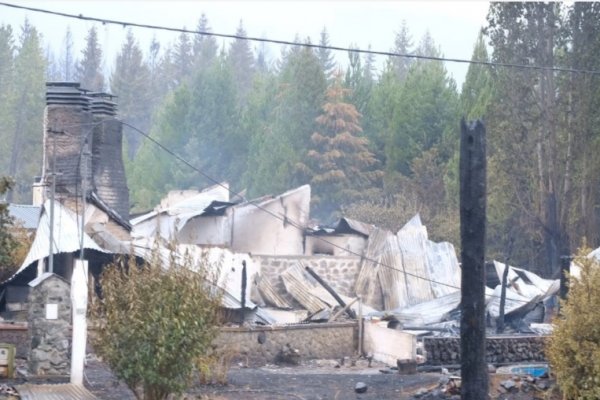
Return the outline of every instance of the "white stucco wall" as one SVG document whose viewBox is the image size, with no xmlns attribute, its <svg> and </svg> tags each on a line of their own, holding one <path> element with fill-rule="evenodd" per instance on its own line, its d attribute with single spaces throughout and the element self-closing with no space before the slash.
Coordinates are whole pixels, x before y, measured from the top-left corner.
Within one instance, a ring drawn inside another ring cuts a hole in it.
<svg viewBox="0 0 600 400">
<path fill-rule="evenodd" d="M 406 332 L 387 328 L 385 324 L 377 320 L 364 320 L 364 335 L 363 344 L 364 352 L 372 354 L 374 359 L 389 365 L 396 366 L 397 360 L 416 360 L 416 336 Z"/>
<path fill-rule="evenodd" d="M 304 255 L 303 230 L 308 221 L 310 202 L 310 186 L 306 185 L 261 203 L 258 207 L 252 204 L 241 205 L 233 208 L 231 216 L 232 220 L 232 235 L 233 239 L 231 245 L 234 252 L 257 254 L 278 255 Z"/>
<path fill-rule="evenodd" d="M 210 217 L 201 216 L 189 220 L 182 230 L 179 232 L 178 237 L 180 243 L 204 245 L 209 246 L 229 246 L 231 241 L 231 226 L 229 217 L 225 216 L 208 216 Z"/>
</svg>

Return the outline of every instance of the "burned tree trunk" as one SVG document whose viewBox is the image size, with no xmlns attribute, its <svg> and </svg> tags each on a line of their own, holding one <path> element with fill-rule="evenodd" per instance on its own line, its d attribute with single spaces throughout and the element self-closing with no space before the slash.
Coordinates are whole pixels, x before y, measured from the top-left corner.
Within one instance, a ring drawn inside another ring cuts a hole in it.
<svg viewBox="0 0 600 400">
<path fill-rule="evenodd" d="M 461 399 L 480 400 L 488 398 L 488 376 L 485 358 L 485 242 L 486 206 L 486 148 L 485 127 L 481 121 L 467 124 L 463 118 L 461 122 L 460 162 L 460 218 L 462 271 L 461 288 L 461 374 L 462 380 Z"/>
</svg>

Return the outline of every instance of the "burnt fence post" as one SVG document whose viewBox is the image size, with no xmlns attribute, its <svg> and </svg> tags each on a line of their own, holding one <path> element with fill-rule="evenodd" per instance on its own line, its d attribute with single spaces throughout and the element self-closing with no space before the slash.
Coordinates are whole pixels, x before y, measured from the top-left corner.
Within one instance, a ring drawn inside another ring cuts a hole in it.
<svg viewBox="0 0 600 400">
<path fill-rule="evenodd" d="M 460 220 L 462 269 L 461 290 L 461 398 L 467 400 L 487 400 L 489 388 L 485 346 L 485 273 L 486 199 L 486 140 L 484 123 L 478 120 L 467 124 L 463 118 L 461 122 L 460 161 L 459 165 L 460 181 Z"/>
</svg>

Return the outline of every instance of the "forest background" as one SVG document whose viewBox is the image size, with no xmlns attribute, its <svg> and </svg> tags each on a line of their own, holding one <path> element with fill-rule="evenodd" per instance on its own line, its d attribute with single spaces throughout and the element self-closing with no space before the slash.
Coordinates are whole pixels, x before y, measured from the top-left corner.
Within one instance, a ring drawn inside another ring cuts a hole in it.
<svg viewBox="0 0 600 400">
<path fill-rule="evenodd" d="M 510 251 L 511 262 L 547 277 L 558 277 L 560 260 L 585 238 L 592 247 L 600 245 L 600 182 L 599 131 L 600 69 L 600 5 L 598 3 L 490 3 L 486 24 L 473 40 L 472 61 L 552 67 L 546 69 L 520 68 L 471 64 L 460 89 L 443 62 L 426 59 L 444 55 L 429 33 L 414 39 L 405 22 L 399 25 L 391 52 L 425 57 L 390 57 L 378 69 L 373 55 L 348 51 L 346 63 L 339 63 L 332 50 L 295 45 L 283 46 L 276 60 L 267 59 L 264 46 L 242 39 L 248 35 L 241 20 L 235 39 L 223 46 L 212 36 L 181 33 L 174 43 L 164 44 L 155 39 L 147 50 L 140 47 L 135 30 L 130 28 L 109 74 L 105 74 L 103 54 L 96 27 L 89 28 L 82 51 L 75 55 L 72 34 L 68 28 L 58 55 L 47 50 L 36 27 L 26 20 L 20 26 L 0 25 L 0 175 L 12 176 L 16 182 L 6 201 L 30 204 L 33 179 L 41 173 L 42 133 L 45 81 L 78 81 L 83 88 L 116 94 L 120 119 L 137 129 L 124 126 L 126 167 L 133 212 L 149 210 L 171 189 L 203 188 L 217 181 L 228 181 L 234 193 L 247 189 L 247 198 L 279 193 L 309 182 L 313 190 L 312 216 L 328 223 L 341 214 L 396 231 L 418 211 L 433 238 L 459 244 L 458 193 L 458 144 L 460 119 L 483 118 L 487 128 L 488 154 L 488 206 L 487 257 L 504 260 Z M 326 27 L 317 39 L 297 37 L 295 43 L 331 45 Z M 138 131 L 144 133 L 196 167 L 191 169 Z M 208 17 L 199 15 L 197 31 L 212 32 Z M 567 72 L 560 67 L 588 72 Z"/>
</svg>

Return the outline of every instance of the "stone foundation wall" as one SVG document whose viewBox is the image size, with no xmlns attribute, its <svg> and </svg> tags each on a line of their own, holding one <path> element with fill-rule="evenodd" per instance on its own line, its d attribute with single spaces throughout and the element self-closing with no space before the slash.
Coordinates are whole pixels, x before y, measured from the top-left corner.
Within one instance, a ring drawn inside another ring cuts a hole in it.
<svg viewBox="0 0 600 400">
<path fill-rule="evenodd" d="M 357 322 L 349 322 L 314 324 L 303 324 L 283 326 L 237 327 L 223 327 L 215 342 L 218 347 L 231 352 L 235 360 L 254 366 L 260 366 L 275 362 L 280 351 L 288 344 L 293 348 L 298 349 L 301 360 L 323 358 L 335 359 L 353 355 L 357 350 Z"/>
<path fill-rule="evenodd" d="M 253 260 L 260 264 L 261 272 L 262 277 L 268 279 L 270 283 L 277 292 L 290 303 L 300 307 L 292 297 L 288 294 L 280 277 L 281 273 L 291 266 L 295 263 L 299 262 L 304 266 L 308 266 L 312 269 L 339 294 L 355 298 L 356 294 L 354 289 L 360 268 L 361 258 L 349 256 L 345 257 L 335 256 L 257 256 L 253 255 Z"/>
<path fill-rule="evenodd" d="M 16 358 L 26 358 L 29 351 L 28 330 L 27 323 L 21 324 L 0 324 L 0 343 L 5 343 L 14 345 L 16 350 Z"/>
<path fill-rule="evenodd" d="M 36 279 L 29 293 L 28 328 L 29 337 L 28 369 L 31 374 L 37 376 L 61 376 L 70 374 L 71 319 L 70 285 L 60 277 L 56 275 L 42 276 Z M 46 308 L 46 304 L 56 306 L 56 315 L 50 316 Z"/>
<path fill-rule="evenodd" d="M 508 336 L 506 337 L 488 337 L 486 340 L 486 362 L 496 364 L 526 362 L 546 362 L 544 351 L 546 337 L 542 336 Z M 448 365 L 460 363 L 460 339 L 455 337 L 453 338 L 441 338 L 427 337 L 423 339 L 428 365 Z"/>
</svg>

